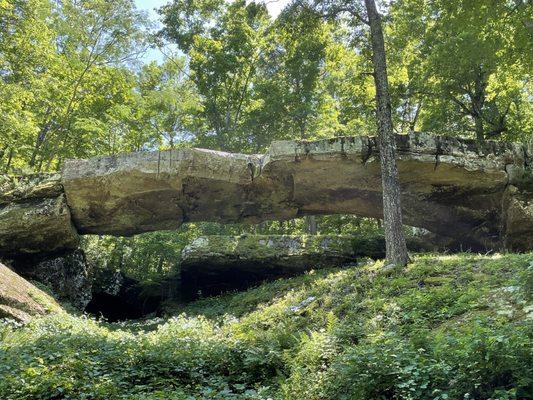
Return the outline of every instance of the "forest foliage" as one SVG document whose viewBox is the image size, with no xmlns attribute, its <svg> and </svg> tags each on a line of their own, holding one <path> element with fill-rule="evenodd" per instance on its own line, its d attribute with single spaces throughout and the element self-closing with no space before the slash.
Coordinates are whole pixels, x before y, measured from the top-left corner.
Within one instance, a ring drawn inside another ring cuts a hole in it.
<svg viewBox="0 0 533 400">
<path fill-rule="evenodd" d="M 117 324 L 65 313 L 39 318 L 22 327 L 7 321 L 0 322 L 0 398 L 5 399 L 373 399 L 483 399 L 504 400 L 533 398 L 531 296 L 533 285 L 531 254 L 485 255 L 462 254 L 450 256 L 418 255 L 405 270 L 387 270 L 380 261 L 353 268 L 311 272 L 299 277 L 272 282 L 247 291 L 197 301 L 171 310 L 178 317 Z M 159 10 L 160 24 L 156 24 L 130 0 L 0 0 L 0 173 L 21 174 L 60 170 L 66 159 L 193 146 L 235 152 L 262 152 L 275 140 L 376 134 L 375 96 L 368 28 L 349 8 L 358 3 L 345 0 L 292 0 L 277 18 L 272 18 L 263 2 L 236 0 L 172 0 Z M 533 129 L 532 86 L 532 3 L 524 0 L 393 0 L 381 2 L 385 35 L 394 129 L 398 134 L 421 131 L 486 140 L 530 141 Z M 82 246 L 93 270 L 117 269 L 138 280 L 155 280 L 178 269 L 182 248 L 194 238 L 209 234 L 298 234 L 310 229 L 311 222 L 302 219 L 254 225 L 187 224 L 175 232 L 156 232 L 128 238 L 84 236 Z M 380 221 L 341 215 L 316 217 L 320 234 L 380 233 Z M 151 47 L 164 55 L 160 61 L 143 63 L 144 55 Z"/>
<path fill-rule="evenodd" d="M 501 400 L 529 399 L 533 396 L 532 321 L 533 265 L 531 254 L 486 256 L 461 254 L 444 256 L 417 256 L 406 269 L 386 270 L 381 262 L 371 262 L 359 268 L 319 270 L 295 278 L 278 280 L 247 291 L 197 301 L 176 309 L 174 318 L 112 324 L 89 318 L 63 314 L 36 319 L 21 328 L 7 323 L 0 324 L 0 398 L 7 400 L 70 399 L 205 400 L 248 399 L 365 400 L 369 399 L 450 400 L 482 399 Z"/>
<path fill-rule="evenodd" d="M 297 1 L 290 3 L 276 20 L 270 17 L 264 3 L 214 0 L 174 0 L 159 10 L 162 22 L 158 27 L 129 0 L 106 1 L 102 0 L 0 0 L 0 171 L 12 173 L 58 170 L 65 159 L 194 145 L 228 151 L 256 152 L 264 150 L 272 140 L 367 134 L 375 133 L 374 90 L 367 30 L 351 14 L 325 12 L 342 9 L 343 2 Z M 531 84 L 531 5 L 528 1 L 396 0 L 383 9 L 395 130 L 400 133 L 423 131 L 488 139 L 521 140 L 532 133 Z M 162 62 L 142 63 L 142 55 L 150 47 L 160 48 L 165 56 Z"/>
<path fill-rule="evenodd" d="M 368 30 L 358 18 L 344 11 L 350 1 L 291 1 L 277 18 L 272 18 L 263 2 L 210 0 L 172 0 L 158 11 L 162 22 L 157 26 L 129 0 L 0 0 L 0 173 L 16 174 L 58 170 L 67 158 L 83 158 L 129 152 L 196 146 L 228 151 L 263 152 L 271 141 L 281 139 L 312 139 L 345 135 L 376 134 L 375 95 Z M 528 1 L 395 0 L 382 7 L 395 132 L 423 131 L 481 139 L 530 140 L 533 124 L 530 72 L 533 66 L 533 54 L 530 50 L 532 5 Z M 258 227 L 191 224 L 175 232 L 161 232 L 129 238 L 91 237 L 84 239 L 84 247 L 92 264 L 99 268 L 119 268 L 145 280 L 178 267 L 180 251 L 190 240 L 202 234 L 281 233 L 285 234 L 309 231 L 315 220 L 284 223 L 268 222 Z M 361 229 L 379 230 L 375 223 L 348 216 L 319 217 L 318 230 L 322 233 L 348 233 Z M 149 48 L 156 48 L 164 55 L 159 62 L 143 63 L 143 56 Z"/>
</svg>

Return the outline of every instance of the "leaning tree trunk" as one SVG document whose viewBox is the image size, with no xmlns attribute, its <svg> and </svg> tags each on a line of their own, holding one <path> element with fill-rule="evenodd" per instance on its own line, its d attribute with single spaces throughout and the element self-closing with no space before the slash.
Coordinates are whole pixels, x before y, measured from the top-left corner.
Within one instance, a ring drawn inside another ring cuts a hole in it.
<svg viewBox="0 0 533 400">
<path fill-rule="evenodd" d="M 409 261 L 403 228 L 401 208 L 401 195 L 399 177 L 396 161 L 396 145 L 392 122 L 391 107 L 388 83 L 385 48 L 382 28 L 381 17 L 377 10 L 375 0 L 365 0 L 369 25 L 370 25 L 374 72 L 376 92 L 378 128 L 379 132 L 378 138 L 380 153 L 383 197 L 383 223 L 385 232 L 387 261 L 399 265 L 405 266 Z"/>
</svg>

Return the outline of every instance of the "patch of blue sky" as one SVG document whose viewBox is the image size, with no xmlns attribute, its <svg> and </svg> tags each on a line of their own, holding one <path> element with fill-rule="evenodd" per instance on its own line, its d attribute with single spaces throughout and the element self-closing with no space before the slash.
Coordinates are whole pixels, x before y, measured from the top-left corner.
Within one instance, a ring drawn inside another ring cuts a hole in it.
<svg viewBox="0 0 533 400">
<path fill-rule="evenodd" d="M 161 27 L 160 17 L 156 10 L 173 0 L 135 0 L 135 4 L 139 10 L 143 10 L 147 12 L 150 19 L 154 22 L 156 27 Z M 148 63 L 155 61 L 161 64 L 170 53 L 175 54 L 177 49 L 171 47 L 163 50 L 155 48 L 148 49 L 141 59 L 142 63 Z M 289 2 L 289 0 L 264 0 L 265 3 L 270 14 L 273 18 L 277 17 L 283 9 Z"/>
</svg>

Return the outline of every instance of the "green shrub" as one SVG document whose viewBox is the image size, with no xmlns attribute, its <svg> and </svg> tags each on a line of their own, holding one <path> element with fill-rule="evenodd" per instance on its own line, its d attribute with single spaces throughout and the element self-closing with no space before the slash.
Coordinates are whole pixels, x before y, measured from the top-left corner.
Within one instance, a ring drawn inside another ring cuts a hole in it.
<svg viewBox="0 0 533 400">
<path fill-rule="evenodd" d="M 427 340 L 429 346 L 425 348 L 418 348 L 398 335 L 393 334 L 374 343 L 366 343 L 351 347 L 337 359 L 329 372 L 327 398 L 336 399 L 466 399 L 522 399 L 531 398 L 533 385 L 533 355 L 531 351 L 533 328 L 531 323 L 518 323 L 499 325 L 494 321 L 488 320 L 476 321 L 467 329 L 463 329 L 453 332 L 443 331 Z"/>
</svg>

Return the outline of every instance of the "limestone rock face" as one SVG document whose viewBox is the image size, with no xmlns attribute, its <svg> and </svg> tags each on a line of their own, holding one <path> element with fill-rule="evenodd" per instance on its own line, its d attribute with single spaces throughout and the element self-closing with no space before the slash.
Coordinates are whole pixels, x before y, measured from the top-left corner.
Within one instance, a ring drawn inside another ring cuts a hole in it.
<svg viewBox="0 0 533 400">
<path fill-rule="evenodd" d="M 51 253 L 55 251 L 76 248 L 79 238 L 71 220 L 70 210 L 67 205 L 59 174 L 41 174 L 15 179 L 0 175 L 0 255 L 4 256 L 41 253 Z"/>
<path fill-rule="evenodd" d="M 243 222 L 256 223 L 266 220 L 282 220 L 307 215 L 343 213 L 382 218 L 380 167 L 376 139 L 372 137 L 346 137 L 311 142 L 301 141 L 275 141 L 264 155 L 242 155 L 199 149 L 185 149 L 156 152 L 145 152 L 66 162 L 62 181 L 75 224 L 80 233 L 127 235 L 153 230 L 174 229 L 184 222 L 193 221 Z M 480 145 L 471 140 L 423 134 L 397 136 L 404 219 L 406 224 L 459 240 L 465 248 L 495 248 L 501 244 L 502 200 L 506 187 L 523 176 L 527 168 L 527 152 L 523 145 L 493 142 Z M 533 238 L 533 232 L 526 233 Z"/>
<path fill-rule="evenodd" d="M 75 250 L 62 254 L 49 256 L 37 261 L 33 261 L 30 259 L 17 260 L 14 264 L 15 269 L 24 276 L 40 282 L 44 284 L 50 288 L 59 300 L 68 302 L 74 307 L 81 310 L 90 302 L 92 294 L 92 283 L 89 277 L 89 270 L 84 253 L 80 250 Z"/>
<path fill-rule="evenodd" d="M 181 259 L 181 278 L 182 290 L 192 298 L 199 289 L 204 294 L 213 294 L 233 289 L 242 289 L 260 281 L 298 274 L 310 269 L 348 265 L 356 263 L 358 257 L 382 256 L 384 252 L 384 243 L 380 240 L 369 239 L 347 236 L 244 235 L 242 236 L 208 236 L 200 237 L 184 248 Z"/>
<path fill-rule="evenodd" d="M 16 320 L 22 322 L 27 322 L 32 316 L 39 315 L 44 315 L 51 312 L 62 312 L 61 308 L 55 299 L 26 280 L 17 274 L 5 265 L 0 263 L 0 318 L 7 318 Z"/>
<path fill-rule="evenodd" d="M 235 154 L 201 149 L 188 149 L 135 153 L 66 162 L 62 175 L 38 175 L 15 180 L 3 178 L 0 182 L 0 256 L 65 251 L 76 247 L 79 233 L 130 235 L 149 231 L 175 229 L 185 222 L 205 221 L 257 223 L 267 220 L 284 220 L 307 215 L 330 214 L 352 214 L 365 217 L 382 218 L 380 166 L 376 138 L 360 136 L 311 141 L 274 141 L 264 155 Z M 530 212 L 527 205 L 532 193 L 521 188 L 525 176 L 531 175 L 531 146 L 490 141 L 480 146 L 471 140 L 424 134 L 397 135 L 398 151 L 404 221 L 407 225 L 423 228 L 442 237 L 450 238 L 452 243 L 464 249 L 498 249 L 508 242 L 516 250 L 529 250 L 533 241 Z M 506 189 L 516 185 L 521 195 L 515 196 Z"/>
</svg>

